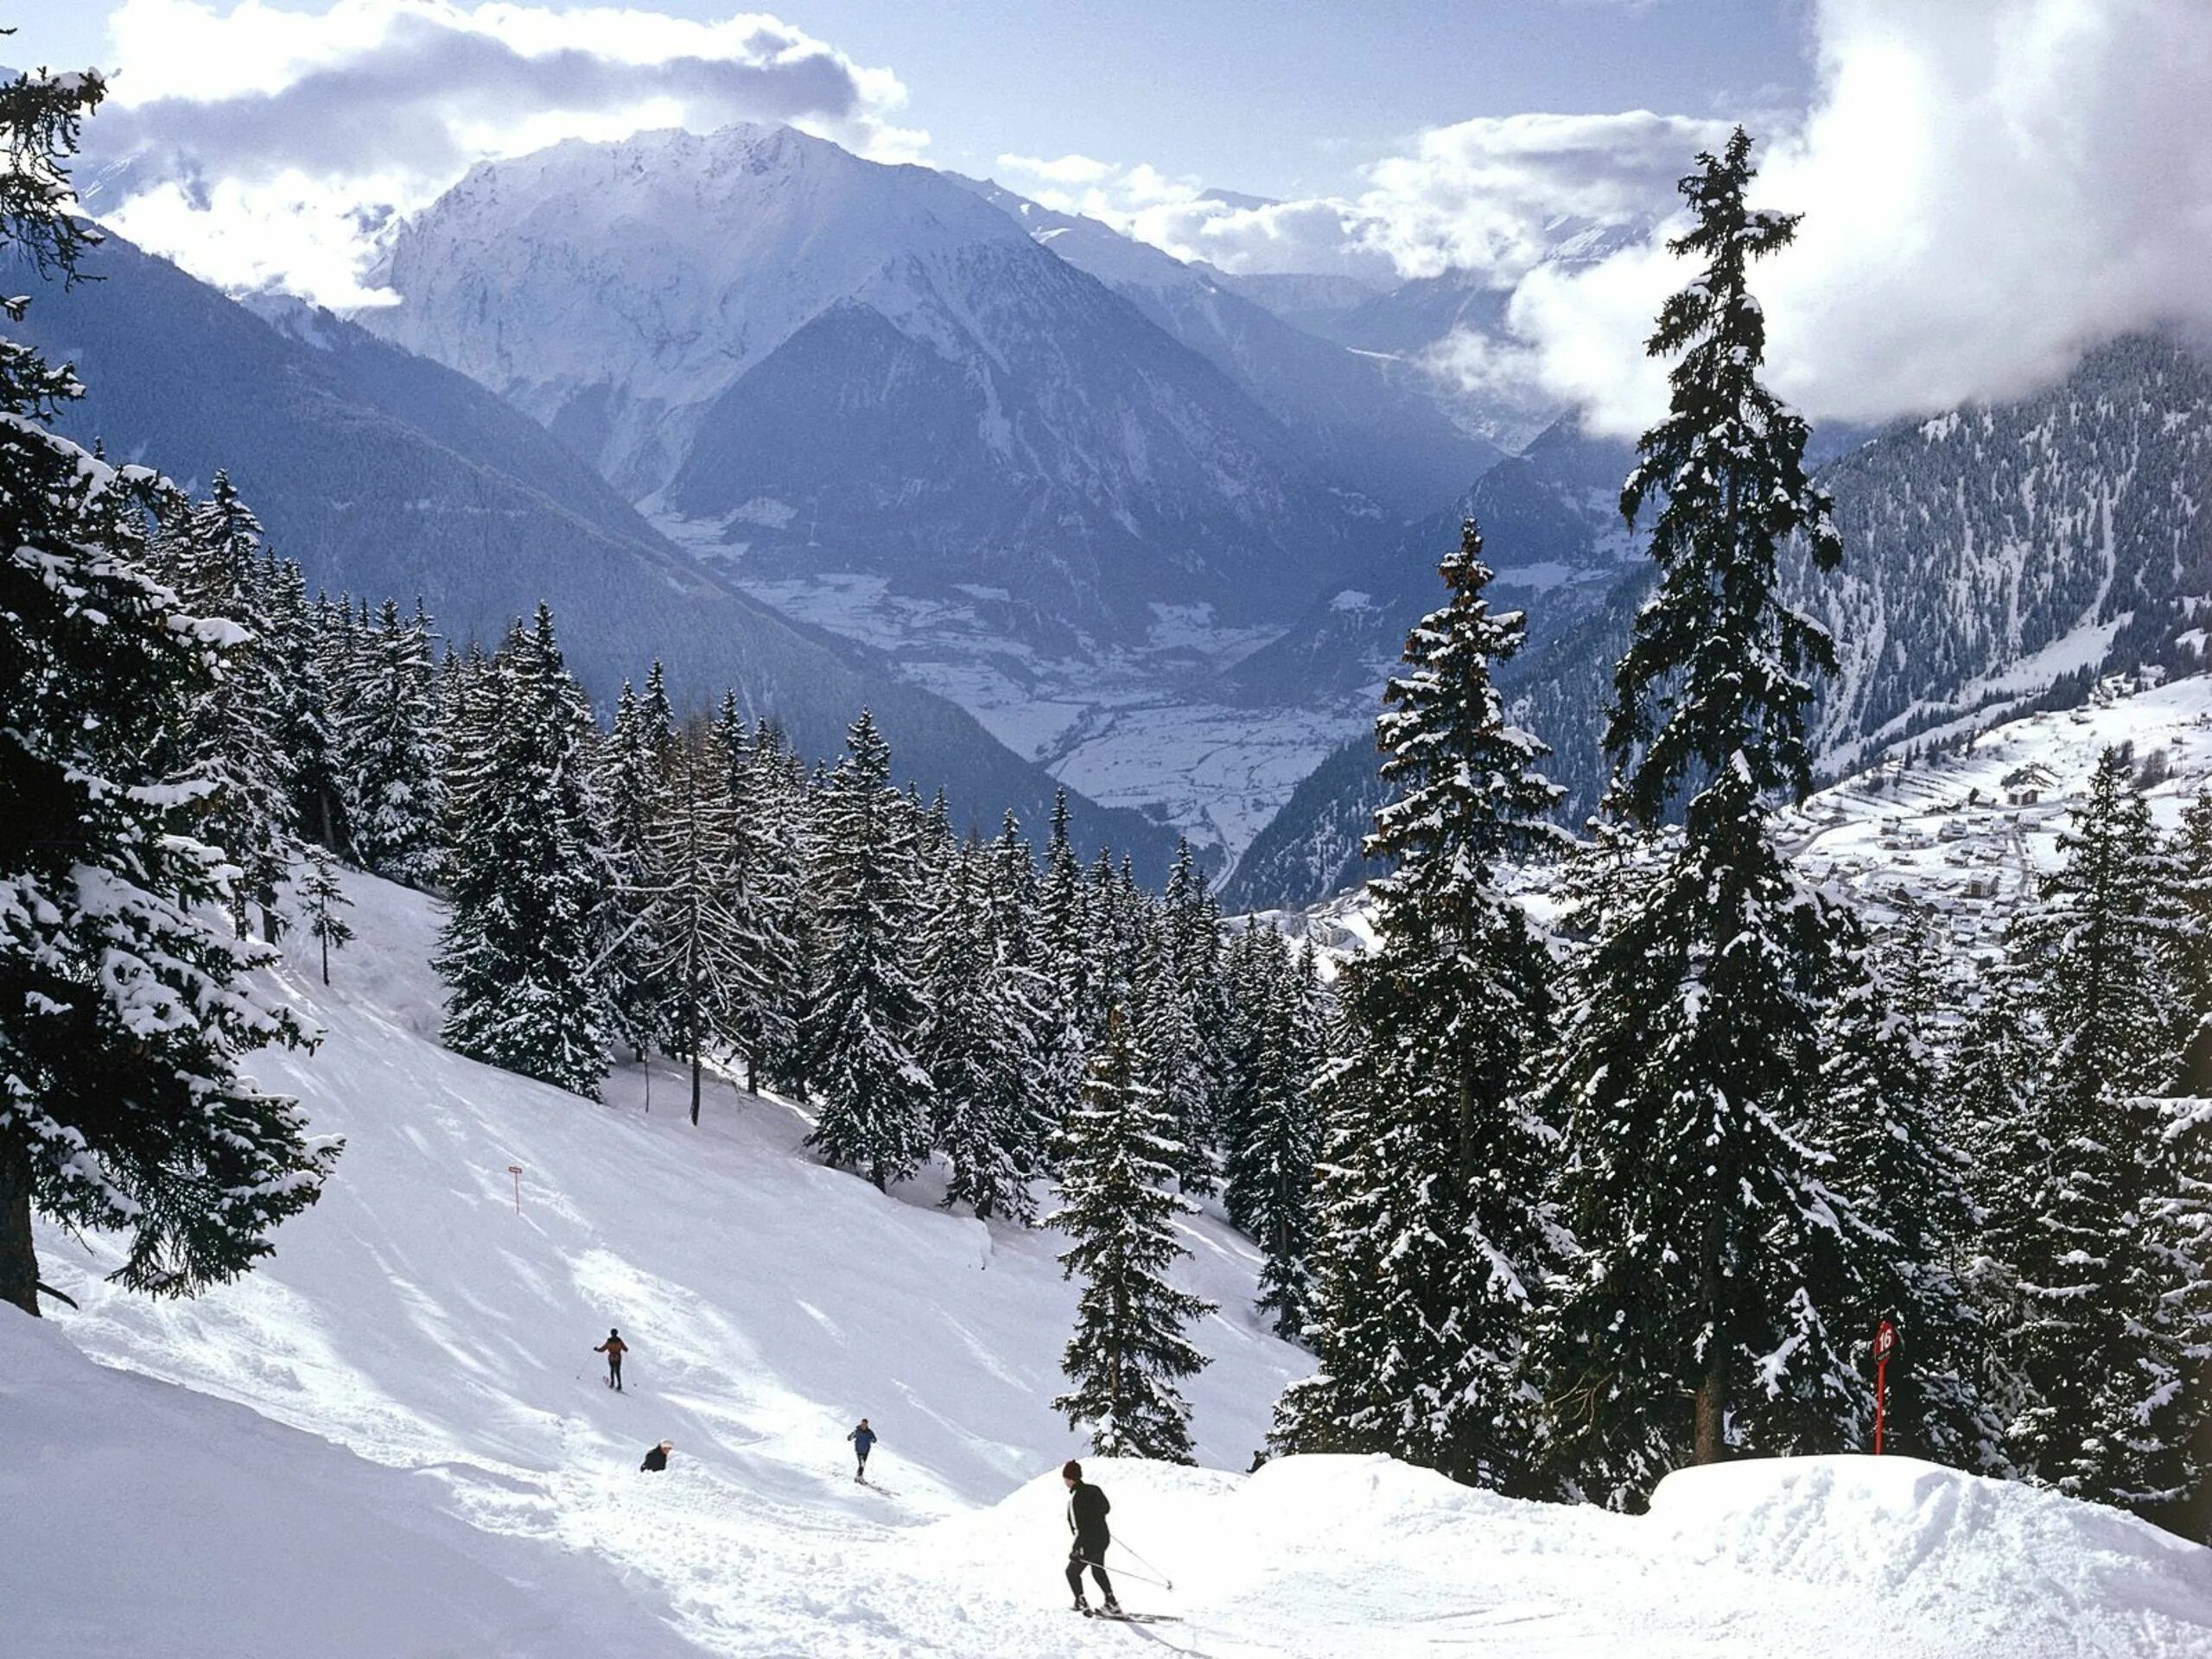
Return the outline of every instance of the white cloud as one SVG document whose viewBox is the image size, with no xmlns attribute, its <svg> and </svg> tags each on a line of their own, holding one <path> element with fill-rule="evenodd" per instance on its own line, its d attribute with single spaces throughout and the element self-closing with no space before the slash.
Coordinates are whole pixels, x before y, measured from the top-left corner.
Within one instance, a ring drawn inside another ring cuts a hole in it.
<svg viewBox="0 0 2212 1659">
<path fill-rule="evenodd" d="M 1010 154 L 999 156 L 1001 168 L 1058 186 L 1095 186 L 1111 181 L 1123 171 L 1117 165 L 1072 153 L 1056 158 L 1039 158 Z"/>
<path fill-rule="evenodd" d="M 887 69 L 866 67 L 777 17 L 756 13 L 699 22 L 645 9 L 604 6 L 556 11 L 503 0 L 334 0 L 322 12 L 302 12 L 251 0 L 222 10 L 214 0 L 126 0 L 111 22 L 118 64 L 113 102 L 87 130 L 89 205 L 120 231 L 225 286 L 283 286 L 338 306 L 374 302 L 359 282 L 374 225 L 424 204 L 476 161 L 526 152 L 565 137 L 614 138 L 658 126 L 709 130 L 745 118 L 788 121 L 882 160 L 913 160 L 928 137 L 893 124 L 906 90 Z"/>
<path fill-rule="evenodd" d="M 1199 181 L 1075 155 L 1050 161 L 1007 155 L 999 162 L 1015 187 L 1057 208 L 1090 215 L 1185 259 L 1205 259 L 1235 272 L 1341 273 L 1374 277 L 1433 276 L 1449 268 L 1471 271 L 1499 287 L 1509 286 L 1533 266 L 1556 238 L 1546 229 L 1564 219 L 1603 225 L 1645 222 L 1662 211 L 1686 157 L 1701 144 L 1718 142 L 1726 127 L 1716 122 L 1635 111 L 1611 115 L 1531 114 L 1475 119 L 1419 134 L 1410 151 L 1368 168 L 1365 188 L 1348 195 L 1254 204 L 1211 196 Z"/>
<path fill-rule="evenodd" d="M 2199 0 L 1982 0 L 1972 6 L 1931 5 L 1925 0 L 1822 0 L 1817 16 L 1821 85 L 1803 127 L 1770 145 L 1757 191 L 1761 204 L 1806 213 L 1796 243 L 1755 275 L 1770 320 L 1773 382 L 1815 416 L 1871 420 L 2024 393 L 2063 374 L 2089 346 L 2123 332 L 2168 324 L 2212 326 L 2212 7 Z M 1661 297 L 1686 275 L 1675 261 L 1643 249 L 1577 273 L 1538 271 L 1522 286 L 1511 314 L 1548 382 L 1617 429 L 1634 429 L 1663 405 L 1652 365 L 1624 373 Z"/>
</svg>

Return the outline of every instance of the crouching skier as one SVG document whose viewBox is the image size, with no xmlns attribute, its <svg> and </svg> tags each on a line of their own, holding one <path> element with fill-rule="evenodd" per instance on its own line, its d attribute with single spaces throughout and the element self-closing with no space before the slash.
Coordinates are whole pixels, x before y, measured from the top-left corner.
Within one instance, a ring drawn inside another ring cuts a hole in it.
<svg viewBox="0 0 2212 1659">
<path fill-rule="evenodd" d="M 1073 1610 L 1089 1616 L 1091 1612 L 1081 1579 L 1087 1566 L 1103 1597 L 1101 1612 L 1118 1618 L 1122 1612 L 1103 1562 L 1112 1541 L 1107 1518 L 1111 1504 L 1102 1489 L 1084 1481 L 1080 1462 L 1071 1459 L 1063 1465 L 1062 1476 L 1070 1495 L 1068 1521 L 1073 1541 L 1065 1574 L 1073 1597 Z"/>
<path fill-rule="evenodd" d="M 674 1449 L 672 1441 L 664 1440 L 647 1451 L 640 1465 L 640 1471 L 664 1471 L 668 1466 L 669 1453 Z"/>
</svg>

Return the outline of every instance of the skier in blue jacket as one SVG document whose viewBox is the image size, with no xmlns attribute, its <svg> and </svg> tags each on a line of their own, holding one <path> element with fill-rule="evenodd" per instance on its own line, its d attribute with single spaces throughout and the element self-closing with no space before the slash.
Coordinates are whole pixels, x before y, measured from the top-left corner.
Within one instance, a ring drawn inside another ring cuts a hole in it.
<svg viewBox="0 0 2212 1659">
<path fill-rule="evenodd" d="M 878 1437 L 870 1426 L 868 1419 L 863 1417 L 854 1429 L 846 1437 L 855 1447 L 857 1462 L 855 1481 L 864 1481 L 866 1466 L 869 1453 Z"/>
</svg>

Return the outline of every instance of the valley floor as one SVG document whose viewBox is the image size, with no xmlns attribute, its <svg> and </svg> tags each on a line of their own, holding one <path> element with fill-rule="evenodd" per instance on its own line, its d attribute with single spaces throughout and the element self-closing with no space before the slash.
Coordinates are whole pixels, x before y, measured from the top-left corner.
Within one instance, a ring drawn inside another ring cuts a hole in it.
<svg viewBox="0 0 2212 1659">
<path fill-rule="evenodd" d="M 328 992 L 296 953 L 285 984 L 329 1033 L 321 1052 L 262 1064 L 346 1150 L 323 1202 L 285 1228 L 265 1270 L 192 1303 L 156 1304 L 106 1287 L 103 1246 L 41 1229 L 45 1274 L 85 1305 L 43 1324 L 0 1317 L 0 1649 L 50 1659 L 386 1659 L 404 1656 L 1090 1655 L 1129 1649 L 1212 1655 L 1827 1655 L 2212 1656 L 2212 1554 L 2113 1513 L 1897 1459 L 1747 1464 L 1674 1478 L 1648 1517 L 1511 1502 L 1380 1459 L 1287 1459 L 1243 1476 L 1277 1393 L 1310 1363 L 1253 1319 L 1251 1249 L 1211 1217 L 1189 1224 L 1184 1282 L 1222 1305 L 1196 1336 L 1215 1363 L 1192 1387 L 1201 1469 L 1105 1464 L 1128 1605 L 1179 1616 L 1158 1624 L 1085 1623 L 1066 1611 L 1059 1460 L 1082 1448 L 1050 1406 L 1074 1303 L 1049 1233 L 995 1229 L 933 1209 L 927 1180 L 887 1196 L 804 1155 L 801 1109 L 714 1081 L 695 1129 L 673 1071 L 619 1072 L 602 1107 L 459 1059 L 437 1045 L 432 909 L 416 894 L 353 877 L 359 941 L 336 959 Z M 612 1324 L 633 1344 L 626 1391 L 608 1391 L 592 1348 Z M 855 1484 L 842 1434 L 865 1413 L 882 1435 L 867 1488 Z M 644 1449 L 664 1437 L 677 1447 L 665 1476 L 637 1471 Z"/>
</svg>

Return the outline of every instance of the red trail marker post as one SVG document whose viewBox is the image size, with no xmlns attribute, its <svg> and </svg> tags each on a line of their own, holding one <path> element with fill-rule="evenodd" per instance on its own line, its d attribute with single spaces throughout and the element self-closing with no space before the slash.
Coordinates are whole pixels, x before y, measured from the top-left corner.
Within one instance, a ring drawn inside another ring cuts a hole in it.
<svg viewBox="0 0 2212 1659">
<path fill-rule="evenodd" d="M 1875 1363 L 1876 1407 L 1873 1435 L 1873 1455 L 1883 1455 L 1885 1423 L 1886 1370 L 1897 1347 L 1896 1329 L 1891 1321 L 1886 1318 L 1880 1320 L 1872 1347 Z"/>
<path fill-rule="evenodd" d="M 519 1217 L 519 1178 L 522 1172 L 522 1166 L 511 1164 L 508 1169 L 514 1180 L 514 1203 L 516 1214 Z"/>
</svg>

